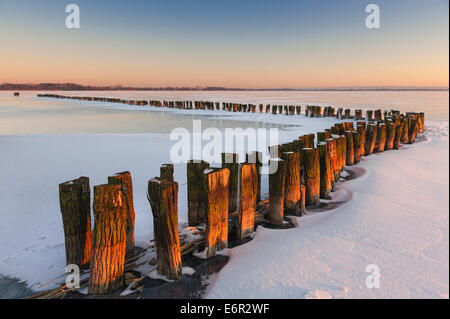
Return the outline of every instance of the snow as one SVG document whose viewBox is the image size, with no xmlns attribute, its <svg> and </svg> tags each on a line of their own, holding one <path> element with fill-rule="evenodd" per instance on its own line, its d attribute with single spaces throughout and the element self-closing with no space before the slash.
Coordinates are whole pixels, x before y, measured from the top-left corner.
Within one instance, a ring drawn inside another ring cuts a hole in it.
<svg viewBox="0 0 450 319">
<path fill-rule="evenodd" d="M 231 250 L 229 263 L 217 275 L 214 285 L 208 292 L 207 298 L 449 298 L 449 207 L 448 166 L 449 160 L 448 137 L 448 122 L 427 122 L 426 138 L 413 145 L 406 145 L 397 151 L 390 151 L 364 158 L 358 165 L 366 169 L 366 174 L 356 179 L 340 184 L 338 192 L 344 190 L 351 193 L 353 198 L 345 205 L 333 211 L 298 218 L 298 228 L 279 231 L 258 227 L 255 240 Z M 380 270 L 380 289 L 370 289 L 365 286 L 367 275 L 365 268 L 372 264 L 378 265 Z"/>
<path fill-rule="evenodd" d="M 400 149 L 366 157 L 357 166 L 363 174 L 357 179 L 341 183 L 332 195 L 333 200 L 347 202 L 336 210 L 292 219 L 297 228 L 281 230 L 258 228 L 251 241 L 241 246 L 219 252 L 230 257 L 229 263 L 209 280 L 207 298 L 448 298 L 448 162 L 448 121 L 427 121 L 424 140 Z M 159 176 L 160 165 L 170 162 L 169 153 L 174 142 L 169 139 L 170 130 L 177 126 L 190 128 L 193 119 L 202 119 L 202 127 L 276 127 L 280 129 L 280 143 L 290 141 L 303 134 L 320 131 L 333 125 L 336 120 L 328 118 L 310 119 L 305 117 L 266 114 L 236 113 L 196 110 L 163 110 L 152 107 L 134 107 L 94 102 L 40 101 L 31 97 L 33 93 L 23 93 L 19 99 L 8 99 L 0 92 L 0 136 L 0 177 L 0 274 L 25 280 L 33 290 L 52 289 L 55 284 L 39 287 L 65 273 L 64 236 L 58 198 L 58 184 L 82 176 L 90 176 L 91 192 L 94 185 L 105 184 L 107 177 L 119 172 L 130 171 L 132 175 L 136 215 L 136 245 L 148 247 L 153 236 L 152 214 L 146 196 L 148 179 Z M 174 164 L 174 176 L 179 185 L 179 216 L 180 234 L 190 237 L 198 237 L 187 226 L 186 164 Z M 366 267 L 369 263 L 379 265 L 381 273 L 380 289 L 365 288 Z M 206 99 L 249 101 L 252 93 L 205 93 Z M 80 95 L 106 96 L 125 95 L 139 99 L 138 92 L 76 92 Z M 271 97 L 256 94 L 256 103 L 275 103 L 281 93 L 270 92 Z M 21 113 L 24 105 L 31 105 L 33 117 Z M 441 119 L 449 116 L 441 116 L 440 103 L 431 104 Z M 267 193 L 267 177 L 263 177 L 263 194 Z M 178 93 L 162 92 L 144 94 L 173 94 L 179 99 Z M 155 267 L 147 264 L 140 269 L 148 271 Z M 20 115 L 7 113 L 18 107 Z"/>
</svg>

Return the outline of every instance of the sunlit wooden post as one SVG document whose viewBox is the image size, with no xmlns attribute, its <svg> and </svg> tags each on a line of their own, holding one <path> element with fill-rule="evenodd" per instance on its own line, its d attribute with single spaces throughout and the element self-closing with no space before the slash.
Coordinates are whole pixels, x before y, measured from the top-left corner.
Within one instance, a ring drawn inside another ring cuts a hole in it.
<svg viewBox="0 0 450 319">
<path fill-rule="evenodd" d="M 205 248 L 206 248 L 206 257 L 209 258 L 213 257 L 217 251 L 228 247 L 228 196 L 230 172 L 227 168 L 217 169 L 212 168 L 205 171 L 204 175 L 206 188 L 207 208 Z"/>
<path fill-rule="evenodd" d="M 388 150 L 392 150 L 394 147 L 394 142 L 396 131 L 396 126 L 398 126 L 394 123 L 391 122 L 387 124 L 386 143 L 385 149 Z"/>
<path fill-rule="evenodd" d="M 190 160 L 187 164 L 187 173 L 188 195 L 188 222 L 189 226 L 196 226 L 200 224 L 205 222 L 206 218 L 206 197 L 205 192 L 206 192 L 204 183 L 203 173 L 205 169 L 209 168 L 209 164 L 203 161 Z"/>
<path fill-rule="evenodd" d="M 333 181 L 337 181 L 339 176 L 340 169 L 338 165 L 337 143 L 337 138 L 331 138 L 324 141 L 327 143 L 330 155 L 330 166 L 332 173 L 332 179 Z"/>
<path fill-rule="evenodd" d="M 360 124 L 357 125 L 357 131 L 359 132 L 360 136 L 359 135 L 360 141 L 360 156 L 364 156 L 366 155 L 365 150 L 366 132 L 366 126 L 364 121 L 364 125 Z"/>
<path fill-rule="evenodd" d="M 284 200 L 284 207 L 286 212 L 290 214 L 297 215 L 301 215 L 301 211 L 300 207 L 301 201 L 300 176 L 300 153 L 296 152 L 282 152 L 282 158 L 285 162 L 286 168 L 285 187 Z"/>
<path fill-rule="evenodd" d="M 304 148 L 302 151 L 302 160 L 304 164 L 305 183 L 306 191 L 306 205 L 316 205 L 320 203 L 320 165 L 319 154 L 318 149 L 312 148 Z"/>
<path fill-rule="evenodd" d="M 401 139 L 403 130 L 404 120 L 402 119 L 400 119 L 398 124 L 396 125 L 394 142 L 393 145 L 393 149 L 398 150 L 400 147 Z"/>
<path fill-rule="evenodd" d="M 77 265 L 81 268 L 88 268 L 91 255 L 91 230 L 90 207 L 90 189 L 88 177 L 81 177 L 75 180 L 66 182 L 59 185 L 59 199 L 64 229 L 65 240 L 66 262 L 67 265 L 73 264 Z"/>
<path fill-rule="evenodd" d="M 240 185 L 241 189 L 240 196 L 239 223 L 238 221 L 238 239 L 242 240 L 254 232 L 254 224 L 256 208 L 257 198 L 257 177 L 258 179 L 256 164 L 245 163 L 241 165 L 241 181 Z"/>
<path fill-rule="evenodd" d="M 155 233 L 155 237 L 157 252 L 157 268 L 158 274 L 166 276 L 169 279 L 176 280 L 180 278 L 182 274 L 182 269 L 180 245 L 178 229 L 178 183 L 172 181 L 155 178 L 148 181 L 148 198 L 152 210 Z"/>
<path fill-rule="evenodd" d="M 320 198 L 325 199 L 329 199 L 329 196 L 332 190 L 332 182 L 334 179 L 334 172 L 332 172 L 330 151 L 328 147 L 328 142 L 319 142 L 318 147 L 320 162 Z"/>
<path fill-rule="evenodd" d="M 277 158 L 275 159 L 270 159 L 269 163 L 270 167 L 276 168 L 269 176 L 269 212 L 267 216 L 270 223 L 276 225 L 283 225 L 284 209 L 284 197 L 285 189 L 286 167 L 286 162 L 281 159 Z"/>
<path fill-rule="evenodd" d="M 103 185 L 94 187 L 94 227 L 92 235 L 92 251 L 90 267 L 89 285 L 88 290 L 89 294 L 104 294 L 123 287 L 126 238 L 127 202 L 123 192 L 124 186 L 123 185 Z"/>
<path fill-rule="evenodd" d="M 346 148 L 346 166 L 350 166 L 354 165 L 354 155 L 353 136 L 353 132 L 351 131 L 345 131 L 346 141 L 347 145 Z"/>
<path fill-rule="evenodd" d="M 378 126 L 378 132 L 376 142 L 376 146 L 375 151 L 378 152 L 382 152 L 385 150 L 386 138 L 386 124 L 384 123 L 379 123 Z"/>
<path fill-rule="evenodd" d="M 354 155 L 354 164 L 356 164 L 360 162 L 361 158 L 361 135 L 359 131 L 352 131 L 353 135 L 353 139 Z"/>
<path fill-rule="evenodd" d="M 374 119 L 373 114 L 373 110 L 367 110 L 366 113 L 366 120 L 369 121 L 373 121 Z"/>
</svg>

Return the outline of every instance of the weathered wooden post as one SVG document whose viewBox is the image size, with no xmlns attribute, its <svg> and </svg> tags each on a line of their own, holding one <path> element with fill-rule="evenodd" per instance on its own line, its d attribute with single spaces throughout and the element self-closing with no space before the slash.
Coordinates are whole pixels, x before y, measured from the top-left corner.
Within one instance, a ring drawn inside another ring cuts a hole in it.
<svg viewBox="0 0 450 319">
<path fill-rule="evenodd" d="M 241 240 L 248 236 L 254 232 L 254 224 L 256 208 L 257 198 L 257 171 L 256 164 L 245 163 L 241 165 L 241 181 L 240 185 L 241 189 L 240 196 L 239 223 L 238 221 L 238 239 Z"/>
<path fill-rule="evenodd" d="M 311 148 L 303 148 L 302 151 L 302 160 L 304 164 L 305 183 L 306 191 L 306 205 L 316 205 L 320 203 L 320 166 L 319 153 L 317 149 Z"/>
<path fill-rule="evenodd" d="M 345 131 L 346 141 L 346 160 L 345 164 L 346 166 L 350 166 L 354 165 L 354 155 L 353 136 L 353 132 L 351 131 Z"/>
<path fill-rule="evenodd" d="M 333 181 L 337 181 L 339 176 L 340 169 L 338 163 L 337 143 L 337 139 L 335 138 L 331 138 L 326 140 L 328 147 L 330 155 L 330 167 L 332 172 L 333 180 Z"/>
<path fill-rule="evenodd" d="M 88 290 L 89 294 L 105 294 L 111 291 L 118 289 L 123 286 L 124 278 L 124 265 L 125 259 L 126 237 L 127 203 L 123 192 L 124 186 L 123 185 L 103 185 L 94 187 L 94 227 L 92 235 L 92 251 L 90 267 L 89 285 Z"/>
<path fill-rule="evenodd" d="M 91 255 L 91 230 L 90 207 L 90 189 L 88 177 L 81 177 L 75 180 L 66 182 L 59 185 L 59 194 L 60 208 L 63 222 L 65 239 L 66 263 L 68 265 L 73 264 L 77 265 L 81 268 L 88 268 Z"/>
<path fill-rule="evenodd" d="M 398 126 L 394 123 L 390 122 L 387 126 L 386 141 L 385 149 L 388 150 L 392 150 L 394 147 L 394 142 L 396 130 L 396 126 Z"/>
<path fill-rule="evenodd" d="M 342 114 L 343 112 L 343 108 L 338 108 L 337 113 L 337 119 L 341 119 L 343 118 Z"/>
<path fill-rule="evenodd" d="M 364 156 L 366 155 L 365 150 L 366 132 L 366 126 L 364 121 L 364 125 L 357 124 L 357 131 L 359 132 L 360 136 L 360 156 Z"/>
<path fill-rule="evenodd" d="M 261 184 L 262 162 L 261 160 L 263 155 L 262 152 L 252 152 L 248 154 L 247 153 L 246 163 L 252 163 L 256 164 L 257 180 L 257 201 L 258 203 L 262 200 L 261 193 Z"/>
<path fill-rule="evenodd" d="M 326 131 L 322 132 L 317 132 L 317 141 L 320 142 L 326 141 L 326 140 L 331 138 L 331 131 Z"/>
<path fill-rule="evenodd" d="M 375 120 L 378 121 L 382 121 L 383 119 L 382 111 L 379 109 L 377 110 L 375 110 Z"/>
<path fill-rule="evenodd" d="M 205 191 L 206 193 L 204 182 L 203 173 L 205 169 L 209 168 L 209 164 L 203 161 L 190 160 L 187 164 L 187 173 L 188 195 L 188 222 L 189 226 L 196 226 L 206 221 L 206 198 Z"/>
<path fill-rule="evenodd" d="M 301 202 L 300 175 L 300 153 L 296 152 L 282 152 L 282 158 L 285 162 L 286 170 L 285 184 L 284 203 L 284 207 L 286 212 L 293 215 L 301 215 L 301 210 L 300 206 Z"/>
<path fill-rule="evenodd" d="M 408 143 L 410 144 L 414 143 L 419 129 L 418 125 L 418 121 L 417 117 L 413 117 L 409 118 L 409 128 Z"/>
<path fill-rule="evenodd" d="M 398 150 L 400 147 L 401 139 L 403 130 L 404 120 L 402 119 L 400 119 L 399 124 L 396 125 L 394 142 L 393 145 L 393 149 Z"/>
<path fill-rule="evenodd" d="M 228 184 L 229 188 L 228 197 L 228 204 L 229 214 L 234 213 L 238 208 L 238 194 L 239 172 L 239 155 L 230 153 L 222 153 L 222 168 L 227 168 L 229 171 L 229 180 Z"/>
<path fill-rule="evenodd" d="M 329 196 L 332 190 L 332 182 L 334 179 L 334 173 L 331 167 L 331 160 L 330 151 L 327 142 L 319 142 L 318 147 L 320 162 L 320 198 L 325 199 L 329 199 Z"/>
<path fill-rule="evenodd" d="M 164 275 L 169 279 L 176 280 L 180 278 L 182 273 L 182 268 L 179 236 L 178 231 L 178 183 L 171 181 L 154 178 L 149 180 L 148 185 L 148 199 L 151 206 L 153 217 L 154 229 L 157 253 L 157 271 L 159 275 Z"/>
<path fill-rule="evenodd" d="M 379 123 L 378 126 L 378 132 L 376 142 L 375 152 L 382 152 L 385 150 L 386 138 L 386 127 L 385 123 Z"/>
<path fill-rule="evenodd" d="M 349 109 L 345 109 L 344 111 L 345 113 L 344 118 L 346 119 L 350 119 L 351 117 L 351 110 Z"/>
<path fill-rule="evenodd" d="M 354 164 L 356 164 L 360 162 L 361 158 L 361 135 L 359 131 L 352 131 L 353 135 L 354 156 Z"/>
<path fill-rule="evenodd" d="M 135 222 L 135 214 L 133 196 L 133 191 L 132 178 L 130 172 L 122 172 L 108 178 L 108 184 L 113 185 L 118 185 L 122 184 L 126 186 L 123 189 L 123 193 L 127 204 L 126 237 L 126 256 L 133 256 L 135 252 L 135 240 L 134 236 Z"/>
<path fill-rule="evenodd" d="M 270 167 L 277 167 L 269 176 L 269 212 L 267 216 L 270 223 L 276 225 L 283 225 L 284 209 L 285 180 L 286 176 L 286 162 L 283 160 L 278 158 L 276 159 L 270 159 L 269 163 Z"/>
<path fill-rule="evenodd" d="M 301 106 L 296 106 L 296 114 L 299 115 L 301 114 Z"/>
<path fill-rule="evenodd" d="M 378 133 L 378 126 L 374 123 L 369 123 L 367 126 L 366 133 L 365 152 L 366 156 L 371 155 L 375 149 L 376 141 Z"/>
<path fill-rule="evenodd" d="M 206 248 L 206 257 L 209 258 L 214 256 L 217 250 L 220 250 L 228 247 L 228 196 L 230 172 L 227 168 L 217 169 L 212 168 L 205 171 L 204 175 L 206 188 L 207 208 L 205 248 Z"/>
<path fill-rule="evenodd" d="M 362 111 L 361 109 L 357 109 L 356 111 L 355 109 L 355 120 L 361 120 L 362 118 Z"/>
<path fill-rule="evenodd" d="M 172 164 L 165 164 L 161 166 L 160 171 L 160 179 L 163 180 L 167 180 L 173 182 L 174 182 L 174 165 Z"/>
</svg>

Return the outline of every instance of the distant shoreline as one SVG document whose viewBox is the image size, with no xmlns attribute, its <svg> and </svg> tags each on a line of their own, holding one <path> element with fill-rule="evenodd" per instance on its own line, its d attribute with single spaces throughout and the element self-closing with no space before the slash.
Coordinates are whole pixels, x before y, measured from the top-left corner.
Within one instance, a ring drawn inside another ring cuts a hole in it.
<svg viewBox="0 0 450 319">
<path fill-rule="evenodd" d="M 157 88 L 145 87 L 103 86 L 105 87 L 95 86 L 89 86 L 70 83 L 51 83 L 29 84 L 19 84 L 5 83 L 0 85 L 0 91 L 239 91 L 243 92 L 248 91 L 283 91 L 288 92 L 311 91 L 339 91 L 346 92 L 381 91 L 449 91 L 449 87 L 397 87 L 389 86 L 367 87 L 346 87 L 302 88 L 237 88 L 215 87 L 161 87 Z"/>
</svg>

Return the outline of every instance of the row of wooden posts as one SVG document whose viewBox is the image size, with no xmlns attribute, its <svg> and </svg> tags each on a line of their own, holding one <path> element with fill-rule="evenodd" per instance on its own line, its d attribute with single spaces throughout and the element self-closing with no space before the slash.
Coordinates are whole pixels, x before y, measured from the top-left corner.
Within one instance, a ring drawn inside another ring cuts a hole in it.
<svg viewBox="0 0 450 319">
<path fill-rule="evenodd" d="M 212 111 L 217 110 L 221 110 L 233 112 L 249 112 L 256 113 L 257 108 L 257 104 L 250 104 L 204 101 L 175 101 L 143 100 L 130 100 L 117 98 L 99 97 L 91 97 L 69 96 L 54 94 L 38 94 L 37 97 L 91 101 L 114 103 L 120 103 L 129 105 L 162 107 L 182 109 L 193 109 L 208 110 Z M 309 117 L 334 117 L 340 119 L 347 119 L 373 121 L 383 121 L 383 118 L 401 115 L 398 110 L 382 111 L 381 109 L 373 110 L 367 110 L 364 118 L 362 109 L 355 109 L 353 115 L 350 108 L 337 108 L 330 106 L 316 106 L 306 105 L 304 114 Z M 302 106 L 298 105 L 283 105 L 259 104 L 259 113 L 281 114 L 288 115 L 298 115 L 302 114 Z M 424 122 L 424 113 L 419 113 L 419 118 Z"/>
<path fill-rule="evenodd" d="M 190 227 L 205 224 L 204 247 L 207 259 L 214 256 L 216 251 L 228 247 L 228 240 L 241 240 L 254 232 L 258 204 L 267 203 L 263 216 L 266 222 L 276 225 L 282 225 L 286 214 L 301 216 L 306 212 L 305 206 L 319 204 L 321 199 L 328 199 L 335 183 L 346 166 L 351 166 L 359 162 L 362 156 L 399 148 L 401 143 L 413 143 L 418 133 L 424 132 L 423 117 L 419 113 L 394 114 L 376 122 L 359 121 L 355 122 L 336 123 L 333 127 L 322 132 L 302 136 L 292 142 L 269 147 L 271 164 L 277 163 L 279 169 L 269 176 L 269 198 L 265 201 L 261 193 L 261 152 L 251 152 L 241 165 L 237 154 L 222 154 L 222 168 L 214 168 L 204 161 L 191 161 L 187 163 L 188 201 L 188 222 Z M 105 294 L 123 286 L 125 258 L 135 254 L 134 236 L 135 216 L 133 204 L 133 186 L 130 172 L 123 172 L 110 177 L 107 184 L 94 187 L 94 226 L 91 231 L 90 208 L 90 188 L 88 176 L 59 184 L 60 205 L 64 226 L 67 264 L 75 264 L 89 269 L 89 294 Z M 165 164 L 160 169 L 160 176 L 150 179 L 148 183 L 148 199 L 152 210 L 157 257 L 157 272 L 171 279 L 180 279 L 182 272 L 180 241 L 178 230 L 178 183 L 174 181 L 174 168 L 172 164 Z"/>
</svg>

